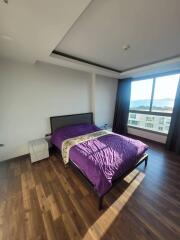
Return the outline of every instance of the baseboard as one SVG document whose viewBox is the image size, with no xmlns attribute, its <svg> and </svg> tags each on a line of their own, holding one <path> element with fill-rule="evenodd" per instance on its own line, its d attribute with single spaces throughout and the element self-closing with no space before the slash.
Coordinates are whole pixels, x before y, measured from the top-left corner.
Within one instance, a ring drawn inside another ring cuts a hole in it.
<svg viewBox="0 0 180 240">
<path fill-rule="evenodd" d="M 30 154 L 29 153 L 27 154 L 16 157 L 4 160 L 0 161 L 0 165 L 2 163 L 8 162 L 7 161 L 9 162 L 10 161 L 22 160 L 28 157 L 30 158 Z"/>
</svg>

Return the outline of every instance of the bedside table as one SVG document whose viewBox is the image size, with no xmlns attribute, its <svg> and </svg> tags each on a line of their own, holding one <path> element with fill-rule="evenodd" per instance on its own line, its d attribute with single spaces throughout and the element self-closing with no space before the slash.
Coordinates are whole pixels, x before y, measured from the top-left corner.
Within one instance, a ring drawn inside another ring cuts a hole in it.
<svg viewBox="0 0 180 240">
<path fill-rule="evenodd" d="M 49 157 L 49 149 L 48 142 L 44 139 L 43 138 L 34 140 L 28 142 L 29 150 L 31 158 L 31 162 L 33 163 Z"/>
</svg>

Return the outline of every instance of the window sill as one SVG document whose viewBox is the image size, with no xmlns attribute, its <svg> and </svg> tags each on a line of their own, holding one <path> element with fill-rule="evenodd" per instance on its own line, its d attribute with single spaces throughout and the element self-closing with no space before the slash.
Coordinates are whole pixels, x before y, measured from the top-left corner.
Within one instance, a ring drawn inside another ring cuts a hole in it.
<svg viewBox="0 0 180 240">
<path fill-rule="evenodd" d="M 147 115 L 158 116 L 162 116 L 163 118 L 163 116 L 167 117 L 171 117 L 172 113 L 166 112 L 159 112 L 147 110 L 148 111 L 138 110 L 134 110 L 130 109 L 129 112 L 130 113 L 135 113 Z"/>
<path fill-rule="evenodd" d="M 143 131 L 152 133 L 164 136 L 167 136 L 169 134 L 164 133 L 151 130 L 142 128 L 129 125 L 127 126 L 130 128 L 131 128 Z"/>
</svg>

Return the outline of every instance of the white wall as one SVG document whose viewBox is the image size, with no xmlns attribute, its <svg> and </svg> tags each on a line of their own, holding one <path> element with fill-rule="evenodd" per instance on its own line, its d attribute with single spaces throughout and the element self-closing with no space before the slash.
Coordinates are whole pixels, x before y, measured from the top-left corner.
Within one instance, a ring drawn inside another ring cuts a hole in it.
<svg viewBox="0 0 180 240">
<path fill-rule="evenodd" d="M 91 105 L 92 76 L 91 74 L 48 64 L 39 63 L 34 65 L 11 62 L 1 60 L 0 63 L 0 142 L 6 145 L 0 148 L 0 161 L 8 159 L 28 153 L 27 141 L 41 137 L 50 132 L 50 126 L 49 117 L 55 115 L 71 114 L 87 112 L 91 111 L 92 103 Z M 97 87 L 96 91 L 97 97 L 97 124 L 105 123 L 112 124 L 117 80 L 105 78 L 97 77 Z"/>
<path fill-rule="evenodd" d="M 106 77 L 100 76 L 97 75 L 96 78 L 96 110 L 95 108 L 96 123 L 98 126 L 102 126 L 105 124 L 109 124 L 107 125 L 112 126 L 113 122 L 114 113 L 116 96 L 117 88 L 118 81 L 115 79 L 110 79 Z"/>
<path fill-rule="evenodd" d="M 55 115 L 89 112 L 91 107 L 90 102 L 90 93 L 91 75 L 86 73 L 72 70 L 44 64 L 31 65 L 8 62 L 0 62 L 0 143 L 4 143 L 6 147 L 0 148 L 0 159 L 2 160 L 28 153 L 27 142 L 32 139 L 43 137 L 45 134 L 50 132 L 50 128 L 49 117 Z"/>
</svg>

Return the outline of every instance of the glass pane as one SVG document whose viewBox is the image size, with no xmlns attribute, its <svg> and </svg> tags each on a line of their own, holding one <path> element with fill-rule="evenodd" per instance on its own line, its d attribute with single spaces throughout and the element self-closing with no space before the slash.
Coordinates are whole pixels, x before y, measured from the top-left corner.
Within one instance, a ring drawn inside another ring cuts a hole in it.
<svg viewBox="0 0 180 240">
<path fill-rule="evenodd" d="M 155 87 L 154 98 L 153 100 L 152 111 L 159 112 L 173 113 L 172 112 L 174 104 L 174 101 L 176 94 L 177 87 L 180 75 L 178 74 L 174 75 L 172 75 L 160 77 L 156 78 Z"/>
<path fill-rule="evenodd" d="M 171 119 L 171 117 L 162 116 L 158 116 L 146 114 L 133 113 L 129 113 L 128 125 L 144 129 L 150 130 L 167 134 L 168 133 Z"/>
<path fill-rule="evenodd" d="M 150 110 L 150 106 L 151 98 L 152 91 L 153 79 L 148 79 L 144 80 L 134 81 L 131 83 L 131 91 L 130 108 L 131 110 L 148 111 Z"/>
</svg>

